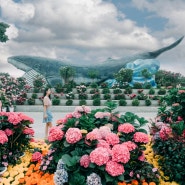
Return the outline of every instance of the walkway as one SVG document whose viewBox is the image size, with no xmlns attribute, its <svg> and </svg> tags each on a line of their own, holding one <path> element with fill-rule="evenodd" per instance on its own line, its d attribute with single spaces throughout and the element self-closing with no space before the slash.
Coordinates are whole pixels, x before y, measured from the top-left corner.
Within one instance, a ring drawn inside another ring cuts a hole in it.
<svg viewBox="0 0 185 185">
<path fill-rule="evenodd" d="M 45 129 L 45 125 L 43 122 L 42 124 L 43 114 L 42 112 L 27 112 L 21 111 L 25 114 L 29 116 L 34 119 L 34 125 L 33 123 L 32 127 L 35 131 L 35 138 L 44 138 Z M 136 114 L 140 117 L 143 117 L 148 120 L 152 119 L 156 116 L 156 112 L 140 112 L 138 113 L 134 113 Z M 53 125 L 57 125 L 55 124 L 57 120 L 64 117 L 67 113 L 65 112 L 53 112 L 53 117 L 54 117 L 53 121 Z M 123 114 L 122 112 L 119 113 Z"/>
</svg>

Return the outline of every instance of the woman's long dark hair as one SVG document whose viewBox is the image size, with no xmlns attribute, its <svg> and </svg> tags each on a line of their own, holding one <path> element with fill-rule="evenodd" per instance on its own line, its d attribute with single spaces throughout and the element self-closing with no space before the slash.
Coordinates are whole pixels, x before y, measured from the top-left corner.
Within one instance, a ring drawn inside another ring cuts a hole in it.
<svg viewBox="0 0 185 185">
<path fill-rule="evenodd" d="M 50 90 L 50 87 L 46 87 L 44 90 L 43 99 L 46 95 L 49 88 Z M 48 99 L 51 99 L 51 95 L 47 96 L 50 98 Z"/>
</svg>

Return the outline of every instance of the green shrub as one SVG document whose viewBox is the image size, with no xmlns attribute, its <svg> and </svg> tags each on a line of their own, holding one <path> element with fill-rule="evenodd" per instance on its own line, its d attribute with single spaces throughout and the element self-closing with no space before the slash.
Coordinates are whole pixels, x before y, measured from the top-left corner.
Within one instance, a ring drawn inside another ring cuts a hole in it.
<svg viewBox="0 0 185 185">
<path fill-rule="evenodd" d="M 95 88 L 90 90 L 90 94 L 94 94 L 100 91 L 98 90 L 100 89 Z"/>
<path fill-rule="evenodd" d="M 160 88 L 158 92 L 158 95 L 165 95 L 166 93 L 166 89 Z"/>
<path fill-rule="evenodd" d="M 132 106 L 139 106 L 140 102 L 137 98 L 135 99 L 133 99 L 132 102 Z"/>
<path fill-rule="evenodd" d="M 105 88 L 102 90 L 102 94 L 106 94 L 110 93 L 110 89 L 109 88 Z"/>
<path fill-rule="evenodd" d="M 119 88 L 115 88 L 117 89 L 113 89 L 113 93 L 116 94 L 122 93 L 121 89 Z"/>
<path fill-rule="evenodd" d="M 147 82 L 143 84 L 143 88 L 145 89 L 149 89 L 153 86 L 148 82 Z"/>
<path fill-rule="evenodd" d="M 125 96 L 125 94 L 115 94 L 114 97 L 115 100 L 126 99 Z"/>
<path fill-rule="evenodd" d="M 80 92 L 78 96 L 79 100 L 85 100 L 89 97 L 88 96 L 86 93 L 82 92 L 81 93 Z"/>
<path fill-rule="evenodd" d="M 93 100 L 97 98 L 100 98 L 100 93 L 98 92 L 96 93 L 91 95 L 91 97 Z"/>
<path fill-rule="evenodd" d="M 73 104 L 73 100 L 72 99 L 68 99 L 66 102 L 66 106 L 71 106 Z"/>
<path fill-rule="evenodd" d="M 82 105 L 86 105 L 87 103 L 85 99 L 83 99 L 79 101 L 79 105 L 82 106 Z"/>
<path fill-rule="evenodd" d="M 145 105 L 148 106 L 152 105 L 151 104 L 151 100 L 150 99 L 146 99 L 145 101 Z"/>
<path fill-rule="evenodd" d="M 27 101 L 28 105 L 35 105 L 35 99 L 31 98 L 30 97 Z"/>
<path fill-rule="evenodd" d="M 94 82 L 90 84 L 90 87 L 93 88 L 97 88 L 98 86 L 98 84 Z"/>
<path fill-rule="evenodd" d="M 141 83 L 137 82 L 135 84 L 134 82 L 133 88 L 136 89 L 142 89 L 143 87 Z"/>
<path fill-rule="evenodd" d="M 31 97 L 33 99 L 37 99 L 37 97 L 38 97 L 36 93 L 33 93 Z"/>
<path fill-rule="evenodd" d="M 57 93 L 61 93 L 64 92 L 64 89 L 61 83 L 57 83 L 59 84 L 56 84 L 55 89 L 56 94 Z"/>
<path fill-rule="evenodd" d="M 100 84 L 101 88 L 105 89 L 106 88 L 107 89 L 108 88 L 108 84 L 105 82 L 104 82 Z"/>
<path fill-rule="evenodd" d="M 145 94 L 143 93 L 139 93 L 141 94 L 138 94 L 137 98 L 139 99 L 137 100 L 145 100 L 149 97 Z"/>
<path fill-rule="evenodd" d="M 93 106 L 100 106 L 101 105 L 101 101 L 100 98 L 97 98 L 93 100 Z"/>
<path fill-rule="evenodd" d="M 125 94 L 131 94 L 133 90 L 132 89 L 131 87 L 127 87 L 124 91 Z"/>
<path fill-rule="evenodd" d="M 148 93 L 148 94 L 153 95 L 155 94 L 155 89 L 151 88 L 150 89 Z"/>
<path fill-rule="evenodd" d="M 111 99 L 111 95 L 109 94 L 104 94 L 104 99 L 106 100 L 110 100 Z"/>
<path fill-rule="evenodd" d="M 119 102 L 119 106 L 126 106 L 127 105 L 127 101 L 124 99 L 120 99 Z"/>
<path fill-rule="evenodd" d="M 52 100 L 52 105 L 59 105 L 60 103 L 60 99 L 59 98 L 55 98 L 53 99 Z"/>
</svg>

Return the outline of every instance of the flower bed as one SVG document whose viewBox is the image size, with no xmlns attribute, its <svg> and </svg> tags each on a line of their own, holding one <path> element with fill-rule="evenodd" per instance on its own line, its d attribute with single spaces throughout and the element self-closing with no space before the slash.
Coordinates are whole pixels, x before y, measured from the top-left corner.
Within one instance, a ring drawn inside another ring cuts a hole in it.
<svg viewBox="0 0 185 185">
<path fill-rule="evenodd" d="M 41 170 L 45 173 L 54 173 L 54 181 L 56 185 L 63 184 L 65 183 L 71 185 L 73 184 L 78 185 L 110 184 L 112 185 L 122 181 L 128 181 L 137 180 L 138 182 L 145 181 L 158 183 L 158 171 L 153 172 L 153 166 L 146 161 L 144 156 L 145 144 L 149 142 L 149 137 L 143 127 L 147 121 L 142 118 L 140 118 L 132 113 L 127 113 L 124 115 L 112 112 L 117 106 L 112 102 L 107 103 L 107 108 L 91 111 L 89 107 L 84 106 L 76 108 L 74 112 L 66 115 L 66 117 L 58 121 L 59 125 L 51 129 L 49 135 L 48 139 L 51 144 L 50 151 L 43 159 L 41 165 Z M 52 158 L 52 161 L 48 160 Z"/>
<path fill-rule="evenodd" d="M 29 147 L 29 143 L 32 138 L 34 134 L 34 130 L 29 125 L 33 123 L 33 119 L 29 117 L 22 113 L 8 112 L 0 112 L 0 163 L 0 167 L 7 166 L 9 165 L 7 164 L 11 164 L 15 165 L 18 161 L 19 163 L 19 157 L 23 155 L 24 151 Z"/>
<path fill-rule="evenodd" d="M 165 96 L 162 103 L 163 105 L 158 112 L 158 116 L 152 124 L 151 130 L 151 134 L 153 139 L 153 149 L 157 155 L 160 155 L 159 162 L 159 166 L 163 171 L 165 177 L 171 181 L 173 180 L 177 182 L 181 185 L 184 185 L 185 173 L 185 154 L 184 156 L 185 150 L 185 122 L 184 124 L 185 116 L 185 90 L 171 89 L 169 91 L 169 95 Z M 168 104 L 169 108 L 166 108 Z"/>
</svg>

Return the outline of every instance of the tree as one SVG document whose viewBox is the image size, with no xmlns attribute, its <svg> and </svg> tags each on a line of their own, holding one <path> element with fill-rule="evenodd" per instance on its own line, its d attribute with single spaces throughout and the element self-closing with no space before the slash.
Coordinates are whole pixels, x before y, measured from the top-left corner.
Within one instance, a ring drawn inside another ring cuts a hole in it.
<svg viewBox="0 0 185 185">
<path fill-rule="evenodd" d="M 152 75 L 147 69 L 143 69 L 141 72 L 141 74 L 145 79 L 145 83 L 147 80 L 148 79 L 152 77 Z"/>
<path fill-rule="evenodd" d="M 1 22 L 0 23 L 0 42 L 7 42 L 5 41 L 9 40 L 7 35 L 4 33 L 6 33 L 6 29 L 10 26 L 8 24 Z"/>
<path fill-rule="evenodd" d="M 132 69 L 128 69 L 122 68 L 118 73 L 114 74 L 114 78 L 116 79 L 119 84 L 120 82 L 120 85 L 123 85 L 125 83 L 130 83 L 132 80 L 133 74 L 133 70 Z"/>
<path fill-rule="evenodd" d="M 157 84 L 159 85 L 159 84 L 163 86 L 171 86 L 171 85 L 175 87 L 176 87 L 176 85 L 180 83 L 182 76 L 180 73 L 175 73 L 170 71 L 160 70 L 155 74 L 155 79 Z"/>
<path fill-rule="evenodd" d="M 68 83 L 70 78 L 73 77 L 74 77 L 75 73 L 75 70 L 70 66 L 64 66 L 66 67 L 61 67 L 60 70 L 60 74 L 62 79 L 63 77 L 64 81 L 65 84 Z"/>
<path fill-rule="evenodd" d="M 88 73 L 89 77 L 94 80 L 94 79 L 98 77 L 98 71 L 94 70 L 90 70 Z"/>
</svg>

